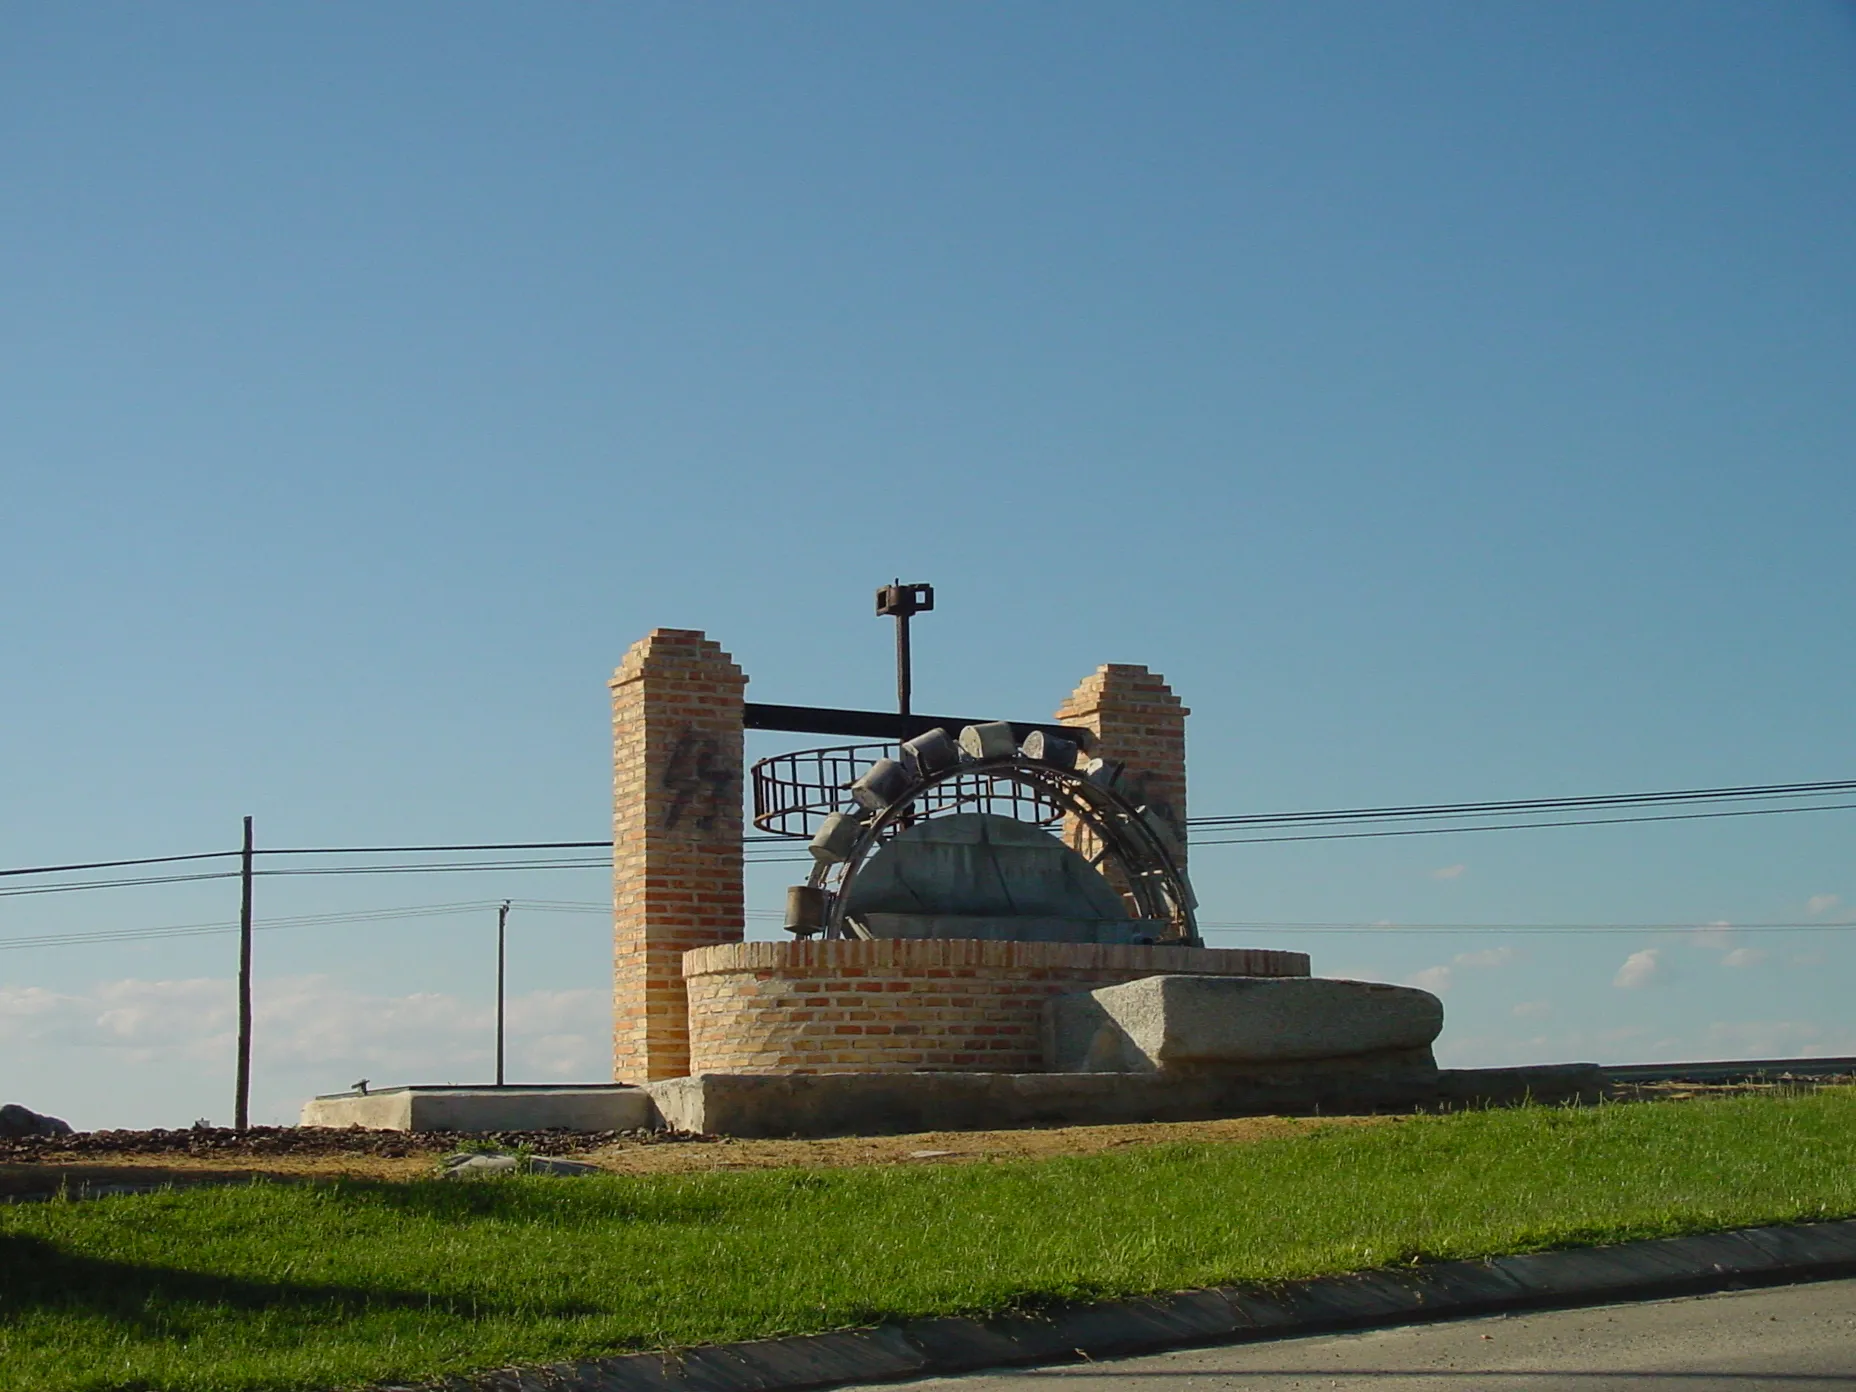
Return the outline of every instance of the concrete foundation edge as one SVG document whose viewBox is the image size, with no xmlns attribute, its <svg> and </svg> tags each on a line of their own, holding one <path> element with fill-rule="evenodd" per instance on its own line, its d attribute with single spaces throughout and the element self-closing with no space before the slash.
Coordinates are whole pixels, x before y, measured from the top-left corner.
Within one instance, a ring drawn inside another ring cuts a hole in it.
<svg viewBox="0 0 1856 1392">
<path fill-rule="evenodd" d="M 1594 1064 L 1545 1065 L 1506 1069 L 1439 1071 L 1428 1048 L 1330 1060 L 1291 1061 L 1194 1073 L 920 1073 L 706 1074 L 646 1084 L 661 1123 L 674 1129 L 747 1138 L 811 1137 L 1210 1120 L 1253 1115 L 1349 1114 L 1511 1104 L 1527 1100 L 1548 1104 L 1597 1102 L 1605 1088 L 1602 1071 Z"/>
<path fill-rule="evenodd" d="M 611 1131 L 662 1128 L 751 1138 L 891 1134 L 928 1131 L 1205 1120 L 1250 1115 L 1355 1113 L 1506 1104 L 1528 1099 L 1549 1104 L 1598 1101 L 1605 1079 L 1595 1064 L 1476 1070 L 1438 1070 L 1427 1048 L 1356 1057 L 1160 1073 L 945 1073 L 705 1074 L 634 1086 L 406 1087 L 316 1097 L 302 1108 L 301 1125 L 389 1130 L 480 1132 L 519 1130 Z"/>
<path fill-rule="evenodd" d="M 1323 1278 L 1266 1288 L 1211 1288 L 1142 1299 L 1058 1308 L 1037 1317 L 927 1319 L 863 1330 L 738 1343 L 495 1371 L 418 1386 L 454 1392 L 797 1392 L 833 1386 L 951 1375 L 995 1368 L 1129 1355 L 1197 1344 L 1250 1341 L 1541 1308 L 1599 1304 L 1856 1275 L 1856 1220 L 1750 1229 L 1585 1249 L 1573 1249 Z"/>
</svg>

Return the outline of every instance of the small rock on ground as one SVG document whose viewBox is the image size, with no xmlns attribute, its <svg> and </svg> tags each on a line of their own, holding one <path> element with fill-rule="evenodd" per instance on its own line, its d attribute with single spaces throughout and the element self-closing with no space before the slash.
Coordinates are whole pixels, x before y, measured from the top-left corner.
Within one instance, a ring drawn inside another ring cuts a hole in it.
<svg viewBox="0 0 1856 1392">
<path fill-rule="evenodd" d="M 601 1173 L 600 1167 L 580 1162 L 540 1156 L 523 1157 L 509 1152 L 461 1152 L 446 1157 L 441 1163 L 443 1177 L 462 1179 L 522 1173 L 559 1176 L 570 1176 Z"/>
</svg>

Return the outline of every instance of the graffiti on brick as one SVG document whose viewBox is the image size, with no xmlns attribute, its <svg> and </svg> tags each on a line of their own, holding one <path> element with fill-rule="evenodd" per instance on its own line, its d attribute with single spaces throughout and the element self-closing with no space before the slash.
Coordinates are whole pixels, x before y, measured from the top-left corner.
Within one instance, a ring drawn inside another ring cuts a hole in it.
<svg viewBox="0 0 1856 1392">
<path fill-rule="evenodd" d="M 712 831 L 719 816 L 728 811 L 737 773 L 722 756 L 717 739 L 697 735 L 693 726 L 686 725 L 678 738 L 665 768 L 662 785 L 674 794 L 665 814 L 664 830 L 674 830 L 693 812 L 693 825 L 700 831 Z"/>
</svg>

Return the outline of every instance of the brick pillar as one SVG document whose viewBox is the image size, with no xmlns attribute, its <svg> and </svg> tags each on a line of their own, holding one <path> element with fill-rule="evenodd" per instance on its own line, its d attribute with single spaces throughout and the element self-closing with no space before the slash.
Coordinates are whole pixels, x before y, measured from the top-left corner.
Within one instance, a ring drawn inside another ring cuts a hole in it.
<svg viewBox="0 0 1856 1392">
<path fill-rule="evenodd" d="M 656 629 L 631 647 L 611 680 L 614 729 L 614 1079 L 635 1082 L 682 1076 L 689 1070 L 688 1017 L 681 958 L 689 949 L 742 941 L 744 935 L 742 827 L 744 676 L 728 654 L 699 631 Z"/>
<path fill-rule="evenodd" d="M 1096 755 L 1126 764 L 1126 786 L 1137 802 L 1146 801 L 1175 832 L 1178 844 L 1174 854 L 1185 869 L 1186 770 L 1185 761 L 1185 720 L 1189 712 L 1160 676 L 1139 665 L 1105 664 L 1085 679 L 1057 711 L 1055 719 L 1064 724 L 1085 726 L 1096 735 Z M 1074 825 L 1066 830 L 1066 840 L 1088 855 L 1096 849 Z"/>
</svg>

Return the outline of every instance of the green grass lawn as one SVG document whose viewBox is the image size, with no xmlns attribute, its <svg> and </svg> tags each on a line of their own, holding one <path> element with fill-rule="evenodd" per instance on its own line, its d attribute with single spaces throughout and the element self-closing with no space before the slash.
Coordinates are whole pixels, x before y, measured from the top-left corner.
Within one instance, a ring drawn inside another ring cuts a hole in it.
<svg viewBox="0 0 1856 1392">
<path fill-rule="evenodd" d="M 1402 1263 L 1856 1215 L 1856 1090 L 1802 1096 L 1473 1113 L 1331 1129 L 1260 1143 L 1166 1145 L 1055 1161 L 663 1176 L 393 1183 L 261 1184 L 0 1208 L 0 1389 L 323 1388 L 604 1352 L 813 1331 L 927 1314 L 992 1312 L 1047 1302 L 1299 1277 Z"/>
</svg>

